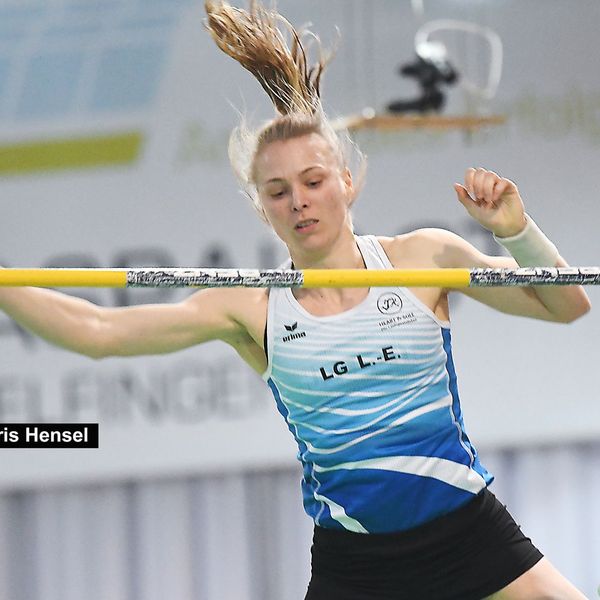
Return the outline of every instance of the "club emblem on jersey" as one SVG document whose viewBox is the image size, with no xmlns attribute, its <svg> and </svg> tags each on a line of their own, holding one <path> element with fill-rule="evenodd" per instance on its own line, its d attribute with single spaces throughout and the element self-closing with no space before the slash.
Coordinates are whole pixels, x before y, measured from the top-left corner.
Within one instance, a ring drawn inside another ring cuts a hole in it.
<svg viewBox="0 0 600 600">
<path fill-rule="evenodd" d="M 386 292 L 379 297 L 377 301 L 377 307 L 379 311 L 383 314 L 388 315 L 399 313 L 402 309 L 403 305 L 401 297 L 397 294 L 392 292 Z"/>
</svg>

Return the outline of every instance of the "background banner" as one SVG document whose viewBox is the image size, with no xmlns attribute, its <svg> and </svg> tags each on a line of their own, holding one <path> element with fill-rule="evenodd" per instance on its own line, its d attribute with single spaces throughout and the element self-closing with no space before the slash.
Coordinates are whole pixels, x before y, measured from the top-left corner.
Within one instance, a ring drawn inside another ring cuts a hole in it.
<svg viewBox="0 0 600 600">
<path fill-rule="evenodd" d="M 56 0 L 0 2 L 0 265 L 19 267 L 123 267 L 134 266 L 275 267 L 285 256 L 285 250 L 238 192 L 226 158 L 227 136 L 243 110 L 257 123 L 272 114 L 266 98 L 252 77 L 218 50 L 203 27 L 202 3 L 185 0 Z M 507 116 L 507 124 L 474 133 L 425 131 L 357 134 L 357 140 L 370 159 L 368 182 L 355 207 L 356 232 L 394 235 L 422 226 L 446 227 L 464 236 L 486 253 L 500 253 L 491 236 L 468 218 L 451 188 L 469 166 L 486 166 L 517 182 L 529 211 L 573 266 L 597 265 L 600 261 L 598 170 L 600 155 L 600 83 L 595 58 L 600 52 L 597 5 L 579 2 L 577 11 L 557 2 L 538 39 L 522 40 L 508 4 L 483 4 L 479 22 L 495 29 L 504 42 L 505 62 L 498 94 L 486 109 Z M 0 422 L 99 422 L 99 450 L 1 450 L 0 488 L 285 465 L 294 461 L 294 443 L 264 383 L 224 344 L 212 343 L 167 356 L 93 360 L 50 347 L 0 315 Z M 569 327 L 505 316 L 457 295 L 453 305 L 453 342 L 467 429 L 478 447 L 596 438 L 600 433 L 600 405 L 595 377 L 600 316 L 597 310 Z M 334 40 L 336 24 L 343 34 L 340 49 L 324 80 L 326 107 L 333 117 L 360 112 L 366 105 L 381 109 L 388 101 L 416 94 L 411 82 L 397 76 L 397 65 L 412 59 L 416 24 L 408 3 L 380 0 L 387 10 L 369 11 L 369 3 L 280 1 L 280 10 L 298 25 L 313 19 L 325 45 Z M 181 300 L 186 291 L 101 289 L 72 291 L 106 307 Z M 458 88 L 448 90 L 447 113 L 464 113 L 466 101 Z M 576 20 L 582 36 L 559 42 L 563 19 Z M 542 0 L 518 5 L 523 18 L 535 19 Z M 457 55 L 456 68 L 465 72 L 474 67 Z M 356 11 L 364 11 L 363 29 L 354 28 Z M 600 301 L 597 290 L 589 290 L 593 303 Z"/>
</svg>

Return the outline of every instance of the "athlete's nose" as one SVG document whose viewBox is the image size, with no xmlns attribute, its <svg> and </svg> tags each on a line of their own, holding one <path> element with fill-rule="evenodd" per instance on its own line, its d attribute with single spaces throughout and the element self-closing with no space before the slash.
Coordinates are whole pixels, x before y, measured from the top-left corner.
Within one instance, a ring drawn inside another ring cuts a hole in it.
<svg viewBox="0 0 600 600">
<path fill-rule="evenodd" d="M 309 206 L 309 202 L 306 194 L 300 189 L 294 188 L 291 193 L 292 210 L 295 212 L 299 212 Z"/>
</svg>

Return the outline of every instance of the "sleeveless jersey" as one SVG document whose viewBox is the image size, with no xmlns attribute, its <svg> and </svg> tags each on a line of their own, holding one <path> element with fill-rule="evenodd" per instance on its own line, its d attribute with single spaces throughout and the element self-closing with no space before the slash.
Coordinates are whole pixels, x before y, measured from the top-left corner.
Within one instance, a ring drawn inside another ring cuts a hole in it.
<svg viewBox="0 0 600 600">
<path fill-rule="evenodd" d="M 369 533 L 397 532 L 420 525 L 464 505 L 492 481 L 465 433 L 451 351 L 450 328 L 406 288 L 371 288 L 366 298 L 354 308 L 332 316 L 314 317 L 297 302 L 290 289 L 270 289 L 266 337 L 268 366 L 263 376 L 273 393 L 278 407 L 298 443 L 298 458 L 303 466 L 302 488 L 305 511 L 322 527 Z M 383 249 L 374 236 L 355 237 L 367 269 L 393 268 Z"/>
</svg>

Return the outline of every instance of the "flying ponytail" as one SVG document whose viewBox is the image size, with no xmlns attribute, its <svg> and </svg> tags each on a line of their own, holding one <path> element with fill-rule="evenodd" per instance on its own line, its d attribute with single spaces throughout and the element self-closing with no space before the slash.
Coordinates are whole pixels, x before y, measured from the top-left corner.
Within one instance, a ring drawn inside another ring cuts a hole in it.
<svg viewBox="0 0 600 600">
<path fill-rule="evenodd" d="M 234 171 L 242 187 L 263 220 L 267 219 L 256 189 L 255 159 L 258 154 L 269 143 L 317 133 L 329 142 L 338 159 L 341 170 L 352 162 L 356 163 L 359 173 L 354 189 L 359 191 L 366 168 L 366 158 L 346 135 L 336 133 L 323 112 L 321 101 L 321 79 L 332 53 L 326 55 L 317 36 L 306 29 L 297 30 L 274 9 L 268 9 L 258 0 L 250 0 L 248 11 L 234 7 L 224 0 L 204 0 L 207 16 L 206 27 L 219 48 L 253 74 L 269 97 L 278 115 L 258 131 L 252 131 L 244 121 L 232 133 L 229 144 L 229 157 Z M 309 64 L 308 51 L 313 44 L 317 46 L 317 59 L 314 65 Z"/>
<path fill-rule="evenodd" d="M 284 17 L 274 10 L 265 8 L 258 0 L 252 0 L 248 11 L 234 7 L 223 1 L 206 0 L 207 28 L 220 49 L 239 63 L 254 75 L 270 98 L 277 112 L 282 116 L 302 114 L 308 116 L 317 115 L 321 110 L 320 86 L 322 74 L 331 57 L 325 57 L 318 38 L 308 30 L 296 30 Z M 310 67 L 307 56 L 307 45 L 302 39 L 312 40 L 318 47 L 318 61 Z"/>
</svg>

